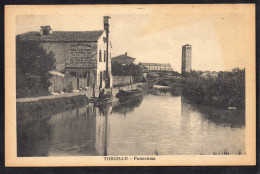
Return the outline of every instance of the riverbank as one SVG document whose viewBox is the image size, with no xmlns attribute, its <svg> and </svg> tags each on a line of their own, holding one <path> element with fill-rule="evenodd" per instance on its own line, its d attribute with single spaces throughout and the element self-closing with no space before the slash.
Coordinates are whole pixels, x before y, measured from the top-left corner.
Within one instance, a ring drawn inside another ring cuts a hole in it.
<svg viewBox="0 0 260 174">
<path fill-rule="evenodd" d="M 245 69 L 234 69 L 229 72 L 219 72 L 218 77 L 210 77 L 206 78 L 202 76 L 200 72 L 193 71 L 189 74 L 186 74 L 183 82 L 182 93 L 185 97 L 189 99 L 198 104 L 204 104 L 209 105 L 213 107 L 220 107 L 225 108 L 232 107 L 241 109 L 245 109 Z"/>
<path fill-rule="evenodd" d="M 88 104 L 89 102 L 89 98 L 93 95 L 93 91 L 91 90 L 87 90 L 89 91 L 80 91 L 72 93 L 67 93 L 55 95 L 48 96 L 44 96 L 33 98 L 22 98 L 16 99 L 16 104 L 17 118 L 19 119 L 23 119 L 29 116 L 35 115 L 51 115 L 55 113 L 61 112 L 67 109 L 71 109 L 77 107 L 83 106 Z M 117 102 L 117 98 L 114 96 L 118 93 L 119 89 L 118 87 L 112 89 L 113 98 L 113 102 Z M 134 85 L 133 83 L 132 88 L 140 87 L 141 88 L 145 88 L 146 84 L 138 83 Z M 123 89 L 130 89 L 131 87 L 129 86 L 125 86 L 119 88 Z M 96 89 L 95 92 L 96 96 L 98 96 L 100 90 Z M 36 113 L 45 113 L 43 114 L 34 114 Z M 111 89 L 106 89 L 106 91 L 107 91 Z"/>
<path fill-rule="evenodd" d="M 61 96 L 53 97 L 42 99 L 37 99 L 29 101 L 17 102 L 16 103 L 17 119 L 24 119 L 28 116 L 46 115 L 50 115 L 57 112 L 68 109 L 73 108 L 77 106 L 82 106 L 88 104 L 88 98 L 83 94 L 77 94 L 79 95 L 65 96 Z M 46 113 L 44 114 L 39 114 L 41 113 Z"/>
<path fill-rule="evenodd" d="M 191 100 L 195 103 L 198 104 L 208 105 L 212 107 L 245 109 L 245 69 L 236 68 L 231 71 L 218 72 L 216 76 L 205 76 L 206 72 L 198 71 L 191 71 L 190 73 L 186 73 L 180 76 L 165 77 L 159 78 L 150 79 L 148 82 L 151 89 L 153 85 L 160 85 L 164 87 L 163 90 L 161 86 L 160 91 L 169 91 L 166 87 L 171 88 L 172 95 L 182 95 Z"/>
</svg>

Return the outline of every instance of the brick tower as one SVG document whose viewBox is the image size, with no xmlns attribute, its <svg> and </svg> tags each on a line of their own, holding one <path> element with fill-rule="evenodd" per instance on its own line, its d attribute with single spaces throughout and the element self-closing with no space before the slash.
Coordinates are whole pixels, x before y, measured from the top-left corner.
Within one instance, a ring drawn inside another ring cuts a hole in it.
<svg viewBox="0 0 260 174">
<path fill-rule="evenodd" d="M 181 73 L 184 74 L 186 72 L 190 72 L 191 70 L 191 52 L 192 48 L 191 50 L 191 45 L 187 44 L 185 45 L 183 45 L 182 48 L 182 68 Z"/>
</svg>

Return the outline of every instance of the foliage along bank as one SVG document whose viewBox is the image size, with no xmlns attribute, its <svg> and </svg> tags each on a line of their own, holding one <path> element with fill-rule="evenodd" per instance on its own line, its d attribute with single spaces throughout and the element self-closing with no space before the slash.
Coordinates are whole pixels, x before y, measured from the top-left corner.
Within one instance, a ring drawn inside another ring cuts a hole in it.
<svg viewBox="0 0 260 174">
<path fill-rule="evenodd" d="M 143 76 L 141 67 L 137 65 L 133 64 L 126 65 L 122 65 L 116 62 L 112 62 L 112 75 L 115 76 L 132 76 L 133 78 L 134 83 L 137 83 L 141 81 Z"/>
<path fill-rule="evenodd" d="M 244 109 L 245 105 L 245 69 L 236 68 L 231 71 L 219 72 L 217 77 L 211 77 L 205 78 L 201 76 L 203 72 L 197 71 L 193 71 L 189 73 L 184 74 L 184 77 L 182 91 L 182 95 L 198 104 L 203 104 L 212 105 L 218 107 L 235 107 L 239 108 Z"/>
<path fill-rule="evenodd" d="M 49 94 L 48 89 L 51 84 L 48 80 L 52 77 L 49 71 L 56 69 L 54 54 L 53 52 L 48 52 L 42 47 L 41 47 L 39 42 L 33 41 L 23 41 L 19 39 L 19 36 L 17 36 L 16 41 L 16 94 L 17 98 L 26 97 L 33 97 L 47 95 Z"/>
<path fill-rule="evenodd" d="M 88 98 L 83 94 L 79 95 L 66 97 L 49 98 L 37 100 L 35 101 L 21 102 L 17 102 L 16 105 L 17 116 L 18 122 L 24 120 L 24 119 L 28 119 L 36 117 L 47 116 L 57 113 L 80 106 L 84 106 L 88 104 Z"/>
</svg>

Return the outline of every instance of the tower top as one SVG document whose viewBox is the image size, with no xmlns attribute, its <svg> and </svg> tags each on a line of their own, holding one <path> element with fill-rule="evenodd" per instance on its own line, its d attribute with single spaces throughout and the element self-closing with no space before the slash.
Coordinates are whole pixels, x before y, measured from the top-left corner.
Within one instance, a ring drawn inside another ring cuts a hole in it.
<svg viewBox="0 0 260 174">
<path fill-rule="evenodd" d="M 109 16 L 105 16 L 103 17 L 104 21 L 103 19 L 104 25 L 104 31 L 105 29 L 108 33 L 109 32 L 110 18 Z"/>
<path fill-rule="evenodd" d="M 104 23 L 109 24 L 110 20 L 111 17 L 109 16 L 103 16 L 104 22 Z"/>
</svg>

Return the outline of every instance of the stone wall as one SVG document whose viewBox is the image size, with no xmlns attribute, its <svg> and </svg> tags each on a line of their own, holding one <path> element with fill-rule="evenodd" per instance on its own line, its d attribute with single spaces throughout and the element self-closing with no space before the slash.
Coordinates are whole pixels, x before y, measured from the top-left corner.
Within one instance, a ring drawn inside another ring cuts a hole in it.
<svg viewBox="0 0 260 174">
<path fill-rule="evenodd" d="M 52 76 L 50 80 L 51 86 L 49 88 L 49 92 L 59 92 L 64 90 L 65 85 L 64 74 L 57 72 L 49 72 L 53 75 Z"/>
</svg>

